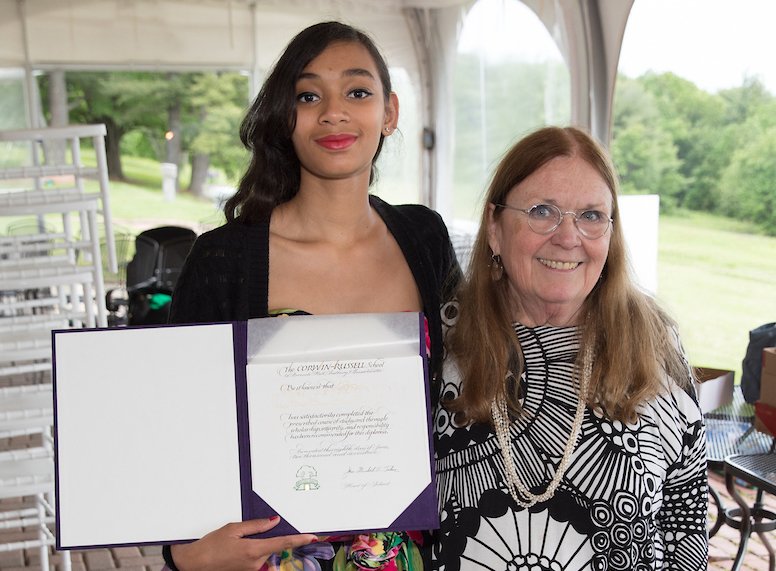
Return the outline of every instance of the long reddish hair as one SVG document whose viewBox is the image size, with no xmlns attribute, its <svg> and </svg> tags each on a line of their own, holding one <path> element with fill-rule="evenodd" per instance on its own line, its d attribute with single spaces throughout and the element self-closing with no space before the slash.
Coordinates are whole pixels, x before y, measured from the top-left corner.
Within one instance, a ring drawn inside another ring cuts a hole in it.
<svg viewBox="0 0 776 571">
<path fill-rule="evenodd" d="M 675 335 L 675 324 L 653 299 L 640 290 L 632 278 L 617 206 L 618 180 L 613 166 L 606 152 L 588 134 L 574 127 L 547 127 L 530 134 L 511 148 L 500 162 L 488 190 L 466 280 L 458 293 L 460 314 L 457 325 L 448 336 L 448 348 L 455 358 L 462 376 L 462 392 L 458 399 L 444 403 L 463 422 L 490 422 L 490 405 L 496 395 L 504 394 L 512 412 L 517 414 L 521 411 L 515 394 L 506 394 L 506 377 L 511 372 L 518 381 L 523 367 L 522 351 L 513 327 L 511 307 L 510 292 L 507 279 L 493 281 L 490 271 L 491 251 L 488 240 L 488 204 L 504 204 L 506 195 L 517 185 L 552 159 L 559 157 L 579 157 L 596 169 L 611 191 L 613 208 L 610 247 L 601 278 L 586 299 L 581 310 L 581 346 L 594 342 L 594 359 L 587 404 L 601 407 L 610 418 L 628 422 L 635 419 L 637 406 L 655 396 L 662 390 L 666 373 L 686 388 L 691 380 L 691 374 Z M 496 209 L 494 216 L 501 216 L 501 209 Z"/>
</svg>

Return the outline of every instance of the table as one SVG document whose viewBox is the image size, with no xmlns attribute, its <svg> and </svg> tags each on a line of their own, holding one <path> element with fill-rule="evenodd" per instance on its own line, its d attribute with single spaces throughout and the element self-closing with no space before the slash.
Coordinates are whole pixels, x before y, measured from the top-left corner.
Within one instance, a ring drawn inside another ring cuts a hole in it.
<svg viewBox="0 0 776 571">
<path fill-rule="evenodd" d="M 710 469 L 723 471 L 725 467 L 725 457 L 738 454 L 767 454 L 773 445 L 774 439 L 770 436 L 755 430 L 753 426 L 754 418 L 754 407 L 744 401 L 740 386 L 734 388 L 733 402 L 704 415 L 706 428 L 707 448 L 707 464 Z M 709 486 L 710 496 L 717 508 L 717 519 L 709 531 L 709 538 L 713 537 L 725 522 L 739 530 L 741 513 L 740 508 L 725 509 L 715 489 Z"/>
<path fill-rule="evenodd" d="M 769 555 L 769 571 L 774 571 L 776 555 L 767 538 L 766 532 L 776 529 L 776 514 L 764 508 L 762 504 L 762 496 L 764 492 L 776 494 L 776 453 L 764 453 L 762 454 L 747 454 L 730 456 L 724 460 L 726 488 L 739 506 L 740 517 L 736 522 L 741 532 L 741 537 L 736 557 L 733 564 L 732 571 L 736 571 L 740 568 L 749 538 L 752 533 L 757 533 L 768 551 Z M 736 479 L 740 480 L 756 487 L 757 493 L 754 505 L 750 507 L 737 491 L 735 484 Z"/>
</svg>

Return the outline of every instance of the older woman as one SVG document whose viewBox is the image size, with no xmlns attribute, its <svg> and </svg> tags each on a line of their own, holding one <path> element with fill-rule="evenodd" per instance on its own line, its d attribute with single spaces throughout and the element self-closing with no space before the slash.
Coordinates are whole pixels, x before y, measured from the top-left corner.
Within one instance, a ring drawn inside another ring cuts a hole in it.
<svg viewBox="0 0 776 571">
<path fill-rule="evenodd" d="M 459 293 L 458 302 L 443 309 L 448 325 L 446 370 L 436 422 L 437 475 L 442 524 L 434 554 L 437 568 L 482 570 L 675 569 L 685 571 L 707 568 L 707 486 L 704 428 L 691 383 L 691 373 L 675 333 L 673 321 L 631 281 L 617 204 L 617 179 L 607 154 L 586 133 L 574 128 L 544 128 L 518 142 L 501 161 L 488 192 L 466 284 Z"/>
</svg>

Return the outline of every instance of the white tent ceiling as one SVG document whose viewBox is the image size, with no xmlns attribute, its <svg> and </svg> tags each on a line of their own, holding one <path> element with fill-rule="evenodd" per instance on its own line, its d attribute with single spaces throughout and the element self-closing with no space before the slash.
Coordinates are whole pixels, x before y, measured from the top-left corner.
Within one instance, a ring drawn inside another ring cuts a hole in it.
<svg viewBox="0 0 776 571">
<path fill-rule="evenodd" d="M 322 19 L 338 19 L 350 22 L 370 31 L 388 55 L 391 62 L 403 66 L 406 61 L 414 61 L 414 52 L 404 16 L 407 9 L 439 10 L 453 7 L 463 11 L 470 0 L 415 0 L 411 2 L 391 0 L 371 0 L 326 2 L 318 0 L 210 0 L 0 0 L 0 66 L 23 65 L 28 62 L 37 67 L 129 67 L 138 68 L 203 67 L 241 69 L 267 68 L 294 32 Z"/>
<path fill-rule="evenodd" d="M 452 167 L 452 69 L 458 34 L 466 12 L 474 0 L 0 0 L 0 68 L 24 68 L 31 83 L 32 69 L 233 69 L 250 71 L 258 79 L 269 68 L 290 38 L 305 26 L 326 19 L 340 19 L 364 29 L 373 36 L 392 66 L 404 68 L 421 95 L 422 128 L 434 132 L 437 145 L 424 151 L 421 200 L 444 213 L 448 208 L 445 190 L 451 188 Z M 571 76 L 572 123 L 586 127 L 605 144 L 609 139 L 611 107 L 620 47 L 627 17 L 634 0 L 521 0 L 537 14 L 555 40 L 569 67 Z"/>
</svg>

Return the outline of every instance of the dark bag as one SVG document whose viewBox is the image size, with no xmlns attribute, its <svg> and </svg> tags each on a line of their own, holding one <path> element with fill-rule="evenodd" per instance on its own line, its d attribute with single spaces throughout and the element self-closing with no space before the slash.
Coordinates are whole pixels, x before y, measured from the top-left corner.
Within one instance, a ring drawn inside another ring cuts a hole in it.
<svg viewBox="0 0 776 571">
<path fill-rule="evenodd" d="M 742 362 L 742 369 L 741 388 L 745 401 L 749 403 L 753 403 L 759 400 L 762 363 L 762 353 L 764 348 L 769 347 L 776 347 L 776 323 L 767 323 L 754 329 L 749 332 L 749 342 L 744 360 Z"/>
</svg>

